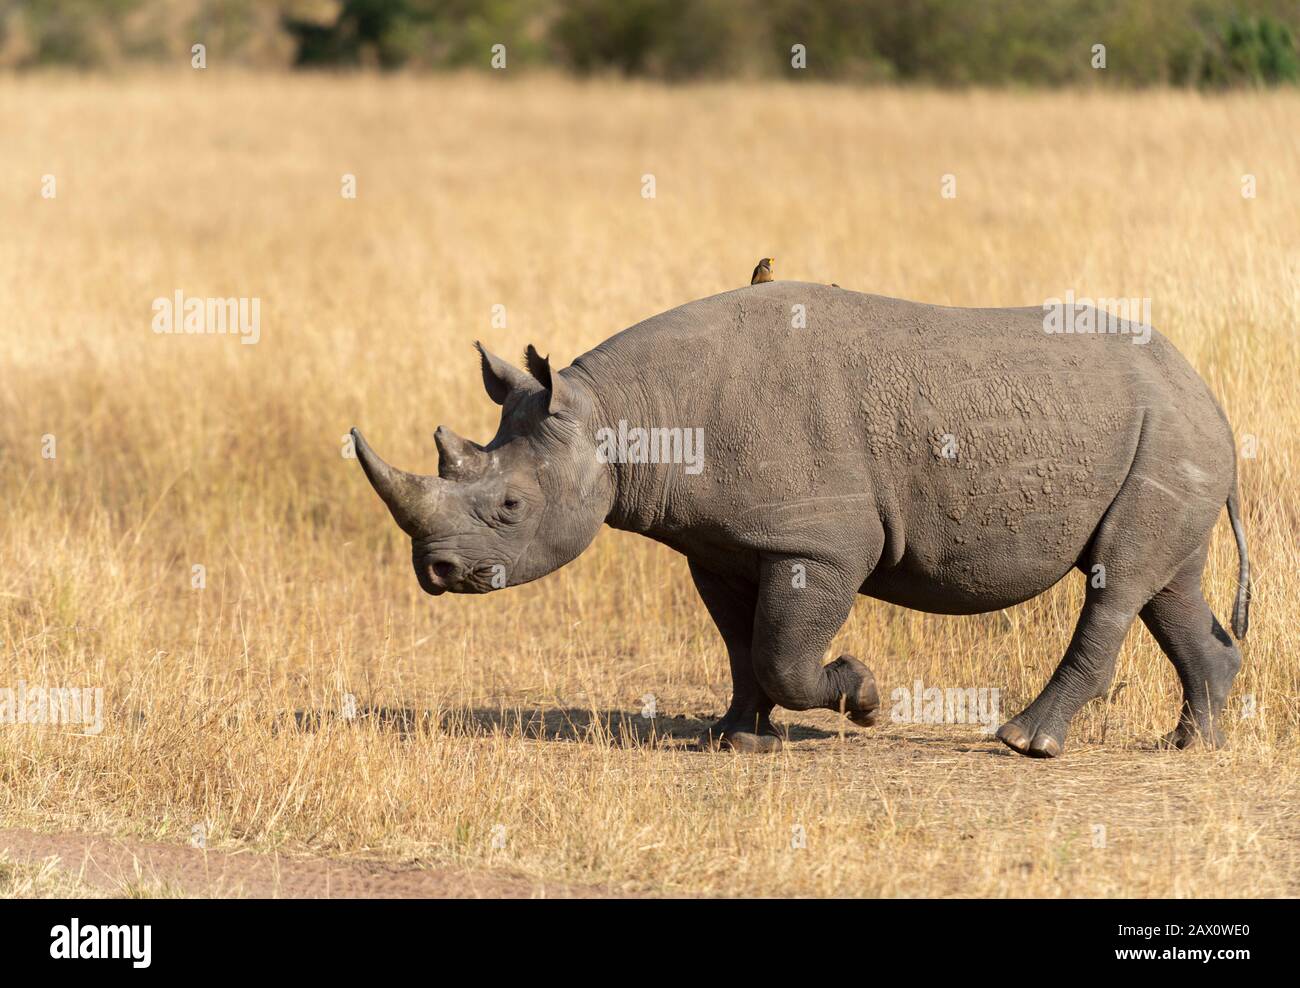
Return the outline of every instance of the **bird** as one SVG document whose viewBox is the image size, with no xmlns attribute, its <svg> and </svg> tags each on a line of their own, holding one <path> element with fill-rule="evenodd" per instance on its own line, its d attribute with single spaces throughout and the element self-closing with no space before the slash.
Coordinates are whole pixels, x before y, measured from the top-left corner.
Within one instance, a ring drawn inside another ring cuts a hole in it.
<svg viewBox="0 0 1300 988">
<path fill-rule="evenodd" d="M 774 258 L 766 257 L 761 259 L 752 274 L 751 281 L 751 285 L 769 282 L 773 281 L 772 266 Z"/>
</svg>

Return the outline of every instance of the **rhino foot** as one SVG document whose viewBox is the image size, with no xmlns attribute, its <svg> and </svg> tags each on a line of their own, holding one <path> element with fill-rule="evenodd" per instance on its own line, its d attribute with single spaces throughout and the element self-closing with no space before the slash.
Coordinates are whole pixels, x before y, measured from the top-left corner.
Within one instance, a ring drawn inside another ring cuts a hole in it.
<svg viewBox="0 0 1300 988">
<path fill-rule="evenodd" d="M 743 720 L 726 717 L 711 726 L 699 739 L 700 748 L 714 751 L 727 749 L 744 754 L 773 754 L 782 750 L 782 739 L 765 716 L 756 720 L 752 718 Z"/>
<path fill-rule="evenodd" d="M 722 735 L 717 742 L 716 749 L 729 749 L 740 754 L 774 754 L 780 751 L 783 745 L 781 738 L 775 734 L 758 734 L 750 732 L 738 731 Z"/>
<path fill-rule="evenodd" d="M 827 673 L 843 685 L 840 695 L 840 708 L 851 722 L 860 727 L 870 727 L 878 723 L 880 715 L 880 696 L 874 676 L 868 667 L 853 656 L 845 654 L 840 656 L 827 666 Z"/>
<path fill-rule="evenodd" d="M 1194 723 L 1181 722 L 1174 730 L 1166 734 L 1160 739 L 1159 746 L 1181 750 L 1199 747 L 1211 750 L 1226 747 L 1226 741 L 1221 731 L 1212 724 L 1208 730 L 1203 730 Z"/>
<path fill-rule="evenodd" d="M 1029 724 L 1022 726 L 1013 720 L 1001 726 L 997 732 L 997 738 L 1009 747 L 1022 755 L 1039 758 L 1055 758 L 1061 755 L 1063 748 L 1061 740 L 1049 733 L 1046 729 Z"/>
</svg>

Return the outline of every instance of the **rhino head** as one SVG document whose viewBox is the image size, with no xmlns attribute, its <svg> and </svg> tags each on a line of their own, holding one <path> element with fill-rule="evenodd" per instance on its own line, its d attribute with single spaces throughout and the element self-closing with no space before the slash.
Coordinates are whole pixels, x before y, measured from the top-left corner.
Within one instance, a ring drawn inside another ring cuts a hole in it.
<svg viewBox="0 0 1300 988">
<path fill-rule="evenodd" d="M 352 429 L 357 456 L 372 486 L 388 507 L 398 526 L 411 538 L 413 563 L 420 587 L 429 594 L 486 592 L 538 579 L 577 557 L 593 540 L 613 503 L 613 484 L 606 465 L 599 461 L 591 427 L 592 401 L 587 391 L 553 370 L 530 344 L 525 357 L 529 373 L 519 370 L 477 345 L 486 392 L 503 410 L 496 436 L 485 447 L 461 438 L 443 426 L 434 433 L 440 461 L 437 476 L 411 474 L 391 467 L 372 450 L 358 430 Z"/>
</svg>

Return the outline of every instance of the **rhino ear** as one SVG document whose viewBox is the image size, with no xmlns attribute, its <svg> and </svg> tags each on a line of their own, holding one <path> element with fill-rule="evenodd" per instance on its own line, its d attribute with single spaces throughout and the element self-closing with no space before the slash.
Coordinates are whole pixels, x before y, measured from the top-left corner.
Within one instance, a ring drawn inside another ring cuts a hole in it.
<svg viewBox="0 0 1300 988">
<path fill-rule="evenodd" d="M 500 358 L 488 352 L 477 340 L 475 346 L 480 355 L 482 374 L 485 388 L 490 398 L 498 405 L 503 405 L 509 393 L 516 387 L 536 387 L 530 377 Z"/>
<path fill-rule="evenodd" d="M 548 410 L 549 414 L 555 414 L 568 405 L 567 385 L 557 372 L 553 372 L 548 357 L 540 355 L 533 345 L 529 343 L 525 352 L 525 363 L 531 376 L 549 393 Z"/>
</svg>

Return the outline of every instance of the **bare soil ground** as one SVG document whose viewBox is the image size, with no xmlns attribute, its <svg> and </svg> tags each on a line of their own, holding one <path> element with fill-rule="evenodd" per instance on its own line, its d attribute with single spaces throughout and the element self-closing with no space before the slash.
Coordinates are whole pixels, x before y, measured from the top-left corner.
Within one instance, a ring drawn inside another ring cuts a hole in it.
<svg viewBox="0 0 1300 988">
<path fill-rule="evenodd" d="M 548 898 L 607 895 L 597 888 L 578 888 L 531 878 L 503 870 L 471 870 L 421 866 L 417 861 L 402 865 L 374 861 L 291 857 L 275 854 L 208 850 L 180 845 L 72 833 L 50 834 L 20 829 L 0 829 L 0 855 L 18 868 L 51 865 L 77 885 L 112 895 L 166 895 L 192 897 L 313 898 Z"/>
</svg>

